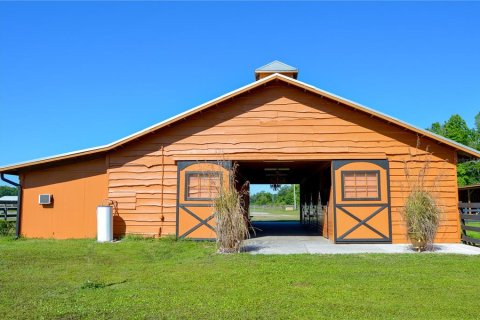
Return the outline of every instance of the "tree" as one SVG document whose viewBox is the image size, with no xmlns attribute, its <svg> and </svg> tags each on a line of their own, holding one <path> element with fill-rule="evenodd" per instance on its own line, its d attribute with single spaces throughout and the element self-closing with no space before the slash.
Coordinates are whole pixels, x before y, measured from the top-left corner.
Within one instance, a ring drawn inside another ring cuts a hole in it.
<svg viewBox="0 0 480 320">
<path fill-rule="evenodd" d="M 465 120 L 458 114 L 453 114 L 443 125 L 438 122 L 433 123 L 428 130 L 435 133 L 455 141 L 471 147 L 475 144 L 475 137 L 477 133 L 475 129 L 470 129 L 467 124 Z"/>
<path fill-rule="evenodd" d="M 460 186 L 476 184 L 480 183 L 480 161 L 469 161 L 467 162 L 459 163 L 457 166 L 457 173 L 458 183 Z"/>
<path fill-rule="evenodd" d="M 255 194 L 251 195 L 250 200 L 251 205 L 294 205 L 294 198 L 293 185 L 282 185 L 278 191 L 276 195 L 269 192 L 263 191 L 259 192 Z M 295 185 L 295 191 L 296 195 L 297 205 L 299 204 L 300 194 L 300 190 L 299 185 Z"/>
<path fill-rule="evenodd" d="M 448 138 L 468 146 L 472 146 L 471 145 L 473 141 L 474 130 L 469 128 L 468 127 L 466 122 L 460 115 L 456 114 L 451 116 L 449 120 L 445 123 L 444 127 L 445 131 L 445 136 Z"/>
<path fill-rule="evenodd" d="M 289 185 L 283 185 L 278 191 L 276 199 L 276 204 L 285 205 L 293 205 L 293 187 Z"/>
<path fill-rule="evenodd" d="M 459 114 L 452 115 L 443 125 L 435 121 L 428 130 L 475 149 L 480 150 L 480 111 L 475 117 L 475 128 L 469 128 L 465 120 Z M 471 161 L 462 162 L 457 165 L 457 176 L 459 186 L 480 183 L 480 162 L 476 159 Z"/>
<path fill-rule="evenodd" d="M 428 130 L 435 133 L 440 135 L 445 136 L 445 131 L 443 125 L 442 125 L 438 122 L 434 122 Z"/>
<path fill-rule="evenodd" d="M 472 147 L 478 150 L 480 150 L 480 111 L 475 117 L 475 126 L 473 143 Z"/>
<path fill-rule="evenodd" d="M 17 194 L 17 188 L 8 186 L 0 186 L 0 197 L 7 196 L 16 196 Z"/>
<path fill-rule="evenodd" d="M 272 204 L 273 202 L 273 197 L 271 193 L 264 191 L 262 191 L 258 193 L 252 195 L 250 199 L 250 202 L 255 205 L 263 205 Z"/>
</svg>

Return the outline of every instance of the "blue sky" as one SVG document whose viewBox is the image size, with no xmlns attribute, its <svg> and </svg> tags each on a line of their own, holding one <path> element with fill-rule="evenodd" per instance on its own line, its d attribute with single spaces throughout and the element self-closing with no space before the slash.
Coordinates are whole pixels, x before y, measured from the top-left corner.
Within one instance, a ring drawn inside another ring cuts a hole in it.
<svg viewBox="0 0 480 320">
<path fill-rule="evenodd" d="M 1 2 L 0 10 L 0 114 L 3 120 L 0 144 L 8 147 L 8 152 L 0 151 L 0 166 L 12 163 L 109 143 L 253 81 L 253 69 L 277 59 L 301 69 L 298 79 L 421 127 L 426 127 L 435 121 L 444 121 L 453 113 L 459 113 L 473 127 L 473 117 L 480 109 L 480 18 L 480 3 L 289 3 L 285 2 L 241 3 L 169 3 L 147 2 L 134 3 L 92 2 L 9 3 Z"/>
</svg>

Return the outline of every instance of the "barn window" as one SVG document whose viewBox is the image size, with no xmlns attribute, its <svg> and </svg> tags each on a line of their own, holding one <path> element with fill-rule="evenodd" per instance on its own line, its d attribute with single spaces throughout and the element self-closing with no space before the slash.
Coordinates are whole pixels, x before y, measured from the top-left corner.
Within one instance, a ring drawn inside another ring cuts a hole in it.
<svg viewBox="0 0 480 320">
<path fill-rule="evenodd" d="M 380 184 L 379 171 L 342 171 L 342 186 L 343 200 L 380 200 Z"/>
<path fill-rule="evenodd" d="M 221 177 L 220 172 L 188 172 L 186 175 L 186 200 L 207 200 L 212 199 L 218 196 L 220 190 L 221 184 Z"/>
</svg>

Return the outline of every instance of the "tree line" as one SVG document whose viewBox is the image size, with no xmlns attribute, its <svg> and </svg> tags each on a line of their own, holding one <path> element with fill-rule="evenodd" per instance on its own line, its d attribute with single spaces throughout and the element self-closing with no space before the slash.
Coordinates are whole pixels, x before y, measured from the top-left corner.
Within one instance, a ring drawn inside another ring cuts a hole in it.
<svg viewBox="0 0 480 320">
<path fill-rule="evenodd" d="M 17 188 L 8 186 L 0 186 L 0 197 L 7 196 L 16 196 L 17 194 Z"/>
<path fill-rule="evenodd" d="M 448 120 L 443 123 L 435 122 L 427 130 L 455 141 L 480 151 L 480 112 L 475 117 L 475 124 L 473 128 L 469 128 L 465 120 L 460 115 L 456 114 L 452 115 Z M 457 177 L 459 186 L 475 184 L 480 183 L 480 161 L 476 160 L 471 160 L 457 163 Z"/>
<path fill-rule="evenodd" d="M 259 192 L 250 196 L 250 205 L 294 205 L 294 189 L 293 185 L 282 185 L 276 194 L 270 192 L 264 191 Z M 299 207 L 300 193 L 300 189 L 299 185 L 295 185 L 295 189 L 296 203 Z"/>
</svg>

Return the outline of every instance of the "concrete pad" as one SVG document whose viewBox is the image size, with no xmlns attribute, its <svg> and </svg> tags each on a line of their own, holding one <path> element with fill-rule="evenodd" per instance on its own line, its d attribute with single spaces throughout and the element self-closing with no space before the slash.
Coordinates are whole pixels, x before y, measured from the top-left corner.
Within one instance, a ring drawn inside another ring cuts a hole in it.
<svg viewBox="0 0 480 320">
<path fill-rule="evenodd" d="M 411 245 L 407 244 L 335 244 L 323 237 L 318 235 L 318 231 L 306 228 L 297 221 L 283 222 L 266 221 L 262 222 L 254 222 L 253 225 L 256 231 L 252 238 L 245 241 L 242 247 L 242 251 L 254 254 L 354 254 L 375 253 L 390 254 L 415 253 Z M 458 243 L 459 244 L 435 244 L 433 251 L 424 252 L 430 254 L 449 254 L 480 255 L 480 247 L 476 247 Z"/>
<path fill-rule="evenodd" d="M 267 236 L 267 237 L 247 239 L 242 247 L 242 251 L 254 254 L 357 254 L 372 253 L 391 254 L 416 253 L 409 244 L 334 244 L 322 237 L 318 236 Z M 452 254 L 475 255 L 480 255 L 480 247 L 476 247 L 463 244 L 435 244 L 433 251 L 424 252 L 430 254 Z"/>
</svg>

